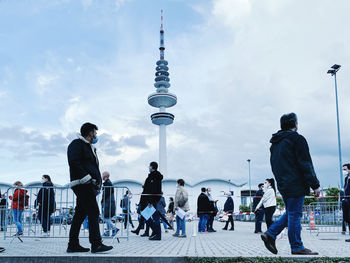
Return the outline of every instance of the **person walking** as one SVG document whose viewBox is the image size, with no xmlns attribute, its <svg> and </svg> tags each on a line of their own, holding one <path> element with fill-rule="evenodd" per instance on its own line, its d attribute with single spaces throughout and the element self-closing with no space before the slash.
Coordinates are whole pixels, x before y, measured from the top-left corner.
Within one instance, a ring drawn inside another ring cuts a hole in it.
<svg viewBox="0 0 350 263">
<path fill-rule="evenodd" d="M 254 233 L 262 234 L 262 228 L 261 228 L 264 215 L 263 205 L 261 205 L 259 209 L 256 209 L 256 208 L 264 194 L 263 188 L 264 190 L 264 185 L 265 184 L 261 183 L 258 185 L 258 189 L 260 190 L 257 191 L 253 200 L 253 210 L 255 214 L 255 229 Z"/>
<path fill-rule="evenodd" d="M 213 229 L 213 224 L 215 216 L 216 215 L 218 210 L 217 209 L 217 205 L 216 207 L 217 200 L 214 200 L 211 195 L 211 188 L 207 188 L 206 194 L 207 194 L 210 203 L 209 208 L 209 217 L 207 220 L 207 225 L 206 225 L 208 233 L 209 232 L 215 232 L 217 231 Z"/>
<path fill-rule="evenodd" d="M 130 206 L 130 194 L 129 190 L 127 190 L 122 200 L 121 204 L 122 208 L 121 206 L 124 216 L 124 229 L 127 229 L 128 223 L 131 224 L 132 228 L 134 228 L 134 226 L 132 220 Z"/>
<path fill-rule="evenodd" d="M 189 210 L 188 193 L 186 189 L 184 187 L 185 183 L 183 179 L 178 179 L 177 182 L 177 190 L 175 196 L 175 200 L 174 204 L 175 210 L 176 211 L 180 209 L 187 213 Z M 180 216 L 176 215 L 176 220 L 177 228 L 175 234 L 172 235 L 176 237 L 186 238 L 186 217 L 185 215 L 182 219 Z M 182 234 L 180 236 L 180 230 Z"/>
<path fill-rule="evenodd" d="M 161 240 L 160 216 L 160 214 L 157 209 L 157 205 L 162 195 L 162 184 L 163 176 L 158 170 L 158 164 L 155 162 L 151 162 L 149 168 L 149 172 L 148 176 L 145 181 L 144 185 L 143 195 L 144 193 L 144 198 L 143 202 L 149 206 L 153 206 L 156 210 L 150 219 L 146 222 L 152 230 L 153 234 L 148 239 L 153 241 L 157 240 Z"/>
<path fill-rule="evenodd" d="M 274 254 L 278 253 L 275 243 L 276 237 L 282 232 L 284 228 L 288 227 L 288 237 L 292 255 L 318 255 L 318 253 L 305 248 L 301 239 L 301 220 L 303 209 L 303 204 L 305 196 L 310 194 L 310 187 L 314 190 L 315 197 L 320 196 L 320 184 L 315 173 L 307 142 L 303 136 L 297 133 L 298 125 L 297 117 L 295 113 L 290 113 L 282 116 L 280 120 L 281 130 L 274 134 L 270 140 L 271 144 L 270 150 L 271 154 L 270 161 L 273 173 L 277 182 L 278 189 L 282 196 L 287 211 L 276 221 L 270 227 L 261 237 L 267 249 Z"/>
<path fill-rule="evenodd" d="M 197 202 L 197 214 L 199 218 L 198 229 L 198 233 L 208 233 L 206 230 L 207 221 L 209 217 L 208 213 L 209 213 L 210 202 L 208 197 L 206 193 L 206 188 L 202 187 L 204 188 L 201 188 L 201 193 L 198 197 Z"/>
<path fill-rule="evenodd" d="M 169 203 L 167 213 L 167 219 L 172 228 L 173 228 L 173 221 L 175 213 L 174 202 L 174 198 L 172 197 L 169 198 Z"/>
<path fill-rule="evenodd" d="M 166 220 L 166 209 L 165 211 L 166 205 L 165 198 L 162 196 L 158 202 L 157 205 L 157 209 L 162 217 L 161 218 L 161 222 L 163 223 L 164 229 L 167 234 L 168 231 L 168 227 L 167 222 L 164 221 L 165 218 Z"/>
<path fill-rule="evenodd" d="M 84 220 L 88 215 L 89 225 L 89 242 L 91 243 L 91 253 L 105 252 L 113 249 L 113 246 L 105 246 L 102 242 L 99 226 L 99 217 L 100 213 L 96 198 L 102 187 L 102 180 L 99 168 L 99 163 L 96 148 L 93 146 L 98 142 L 97 133 L 98 127 L 91 123 L 84 123 L 81 128 L 77 139 L 73 140 L 68 147 L 67 154 L 70 171 L 70 186 L 77 198 L 76 203 L 75 212 L 73 217 L 69 235 L 69 241 L 67 251 L 68 253 L 79 252 L 88 252 L 90 249 L 82 247 L 79 243 L 79 233 Z"/>
<path fill-rule="evenodd" d="M 42 188 L 40 189 L 38 193 L 37 198 L 34 203 L 34 207 L 38 207 L 38 218 L 40 221 L 42 225 L 43 235 L 44 237 L 48 237 L 50 233 L 50 228 L 51 224 L 50 220 L 52 213 L 54 213 L 56 208 L 55 197 L 55 192 L 53 188 L 54 186 L 49 175 L 43 175 L 41 180 L 42 184 Z"/>
<path fill-rule="evenodd" d="M 268 179 L 266 179 L 265 184 L 265 192 L 263 196 L 258 204 L 255 209 L 255 213 L 257 213 L 258 209 L 263 206 L 267 228 L 268 229 L 269 229 L 273 222 L 272 218 L 274 213 L 276 209 L 276 195 L 275 180 L 272 178 Z"/>
<path fill-rule="evenodd" d="M 350 225 L 350 181 L 349 183 L 350 175 L 350 164 L 344 164 L 343 167 L 343 175 L 345 176 L 344 181 L 344 190 L 342 200 L 343 220 L 343 231 L 345 235 L 346 230 L 346 226 L 347 224 Z M 350 239 L 346 239 L 345 241 L 350 243 Z"/>
<path fill-rule="evenodd" d="M 113 184 L 112 183 L 110 179 L 110 173 L 106 171 L 102 174 L 103 183 L 102 194 L 101 203 L 102 213 L 104 221 L 106 224 L 107 228 L 102 237 L 110 237 L 110 234 L 112 237 L 116 236 L 119 230 L 113 223 L 112 220 L 116 213 L 116 208 Z"/>
<path fill-rule="evenodd" d="M 231 196 L 231 195 L 230 191 L 227 195 L 227 200 L 225 201 L 224 208 L 224 213 L 225 211 L 228 215 L 228 221 L 227 221 L 223 230 L 228 230 L 228 226 L 230 222 L 231 223 L 231 227 L 230 230 L 233 231 L 234 231 L 234 223 L 232 214 L 234 210 L 234 204 L 233 200 Z"/>
<path fill-rule="evenodd" d="M 7 203 L 5 194 L 1 194 L 1 190 L 0 192 L 0 231 L 4 231 L 5 230 L 6 222 L 6 207 Z"/>
<path fill-rule="evenodd" d="M 15 189 L 13 196 L 9 196 L 9 199 L 12 200 L 12 216 L 17 228 L 17 231 L 16 236 L 20 236 L 23 235 L 23 231 L 22 220 L 23 214 L 25 207 L 28 207 L 29 201 L 29 197 L 27 194 L 27 190 L 22 189 L 23 185 L 23 183 L 19 181 L 16 181 L 13 186 Z"/>
</svg>

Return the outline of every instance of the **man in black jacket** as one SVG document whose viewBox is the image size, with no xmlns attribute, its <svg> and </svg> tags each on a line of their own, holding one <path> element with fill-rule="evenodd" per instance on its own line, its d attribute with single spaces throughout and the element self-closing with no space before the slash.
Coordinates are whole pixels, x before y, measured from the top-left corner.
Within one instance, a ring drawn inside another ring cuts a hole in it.
<svg viewBox="0 0 350 263">
<path fill-rule="evenodd" d="M 70 170 L 70 185 L 77 198 L 74 217 L 73 218 L 69 236 L 69 242 L 67 252 L 88 252 L 90 249 L 81 247 L 79 243 L 79 234 L 81 226 L 87 215 L 89 219 L 89 240 L 91 244 L 91 253 L 104 252 L 110 250 L 114 247 L 110 246 L 105 246 L 102 243 L 99 227 L 99 208 L 96 200 L 96 196 L 101 189 L 102 181 L 101 175 L 99 169 L 99 163 L 95 147 L 93 146 L 97 141 L 97 126 L 90 123 L 86 123 L 82 125 L 78 139 L 73 140 L 68 147 L 67 153 Z"/>
<path fill-rule="evenodd" d="M 206 188 L 202 187 L 204 188 L 201 188 L 201 193 L 198 198 L 197 203 L 197 214 L 199 218 L 198 228 L 198 232 L 201 233 L 206 232 L 206 228 L 208 217 L 209 219 L 210 207 L 210 202 L 208 197 L 206 193 Z"/>
<path fill-rule="evenodd" d="M 101 201 L 101 205 L 103 217 L 106 224 L 107 229 L 105 233 L 104 233 L 102 237 L 109 237 L 110 235 L 110 231 L 113 231 L 112 232 L 111 236 L 114 237 L 118 233 L 119 229 L 113 224 L 112 219 L 115 215 L 116 211 L 115 196 L 113 185 L 110 179 L 110 173 L 106 171 L 102 174 L 103 181 L 102 196 Z"/>
<path fill-rule="evenodd" d="M 262 205 L 255 213 L 255 229 L 254 233 L 258 233 L 260 234 L 262 233 L 262 229 L 261 228 L 264 215 L 264 210 Z M 263 198 L 264 193 L 263 189 L 264 185 L 265 184 L 261 183 L 258 186 L 259 190 L 257 191 L 253 200 L 253 211 L 255 211 L 257 206 L 261 200 L 262 196 Z"/>
<path fill-rule="evenodd" d="M 231 196 L 231 195 L 230 191 L 227 195 L 227 199 L 224 205 L 224 213 L 225 211 L 228 215 L 228 221 L 226 223 L 225 228 L 224 226 L 223 230 L 227 230 L 228 228 L 229 223 L 231 223 L 231 227 L 230 230 L 233 231 L 234 229 L 234 223 L 232 214 L 234 210 L 234 204 L 233 200 Z"/>
<path fill-rule="evenodd" d="M 147 177 L 143 186 L 143 190 L 142 207 L 146 205 L 152 205 L 156 210 L 157 208 L 157 204 L 160 199 L 162 195 L 162 185 L 163 175 L 157 170 L 159 165 L 155 162 L 151 162 L 149 168 L 149 173 Z M 152 220 L 148 221 L 150 227 L 151 227 L 153 234 L 148 240 L 161 240 L 161 236 L 160 217 L 159 211 L 157 210 L 153 213 Z"/>
<path fill-rule="evenodd" d="M 349 183 L 350 175 L 350 164 L 344 164 L 343 167 L 343 175 L 345 176 L 344 181 L 344 191 L 339 191 L 344 193 L 340 194 L 342 200 L 343 220 L 343 231 L 345 235 L 346 229 L 346 225 L 348 224 L 350 229 L 350 181 Z M 346 239 L 345 241 L 350 243 L 350 239 Z"/>
<path fill-rule="evenodd" d="M 277 182 L 278 189 L 284 201 L 286 207 L 286 211 L 261 237 L 264 242 L 267 249 L 272 253 L 277 254 L 277 250 L 275 244 L 275 240 L 278 234 L 286 227 L 288 227 L 288 236 L 292 254 L 299 255 L 317 255 L 318 253 L 305 248 L 301 239 L 301 221 L 304 197 L 310 194 L 310 187 L 314 190 L 315 197 L 318 197 L 320 193 L 320 185 L 315 173 L 308 146 L 306 139 L 297 133 L 298 124 L 296 114 L 290 113 L 282 116 L 280 121 L 281 125 L 281 130 L 274 134 L 270 141 L 272 145 L 270 149 L 271 153 L 270 161 L 273 173 Z"/>
</svg>

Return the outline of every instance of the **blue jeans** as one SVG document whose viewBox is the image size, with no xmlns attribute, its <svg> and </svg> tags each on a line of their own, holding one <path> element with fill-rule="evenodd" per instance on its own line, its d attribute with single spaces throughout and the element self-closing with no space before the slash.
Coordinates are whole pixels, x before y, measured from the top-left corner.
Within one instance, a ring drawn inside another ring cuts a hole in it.
<svg viewBox="0 0 350 263">
<path fill-rule="evenodd" d="M 255 233 L 260 232 L 262 232 L 262 228 L 261 228 L 264 215 L 264 210 L 262 209 L 258 209 L 256 213 L 255 214 Z"/>
<path fill-rule="evenodd" d="M 185 215 L 183 219 L 182 219 L 178 216 L 176 216 L 176 223 L 177 227 L 176 234 L 179 234 L 180 232 L 181 229 L 182 231 L 182 235 L 186 235 L 186 219 Z"/>
<path fill-rule="evenodd" d="M 13 219 L 17 227 L 18 233 L 23 233 L 22 222 L 22 215 L 24 210 L 17 209 L 13 209 L 12 211 Z"/>
<path fill-rule="evenodd" d="M 165 230 L 167 230 L 168 226 L 166 222 L 161 218 L 161 220 L 163 224 Z M 164 214 L 161 215 L 165 218 L 166 218 L 166 215 Z"/>
<path fill-rule="evenodd" d="M 283 198 L 286 208 L 286 212 L 275 222 L 269 228 L 266 233 L 273 238 L 276 239 L 277 235 L 281 233 L 285 227 L 288 227 L 288 237 L 292 252 L 303 250 L 304 248 L 303 244 L 301 240 L 301 223 L 302 211 L 303 207 L 304 195 L 303 197 L 293 198 L 286 198 L 288 199 Z"/>
<path fill-rule="evenodd" d="M 198 217 L 199 215 L 198 231 L 199 232 L 204 232 L 206 231 L 206 227 L 207 221 L 209 217 L 209 215 L 207 214 L 199 214 Z"/>
</svg>

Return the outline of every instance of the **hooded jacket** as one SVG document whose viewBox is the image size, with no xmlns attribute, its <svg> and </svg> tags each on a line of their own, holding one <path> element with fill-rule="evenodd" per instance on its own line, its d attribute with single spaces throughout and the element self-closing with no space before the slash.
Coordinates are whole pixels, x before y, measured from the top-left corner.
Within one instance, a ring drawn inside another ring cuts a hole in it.
<svg viewBox="0 0 350 263">
<path fill-rule="evenodd" d="M 199 196 L 197 200 L 197 214 L 209 214 L 210 212 L 210 202 L 208 196 L 204 193 L 202 192 Z"/>
<path fill-rule="evenodd" d="M 142 207 L 141 208 L 142 210 L 146 207 L 148 203 L 152 203 L 155 208 L 158 201 L 159 201 L 162 195 L 162 185 L 163 175 L 158 171 L 153 171 L 147 175 L 149 176 L 147 177 L 143 186 L 143 194 L 146 194 L 141 197 L 141 199 L 140 203 Z M 154 194 L 156 195 L 151 195 Z"/>
<path fill-rule="evenodd" d="M 270 148 L 271 155 L 270 160 L 273 173 L 277 182 L 277 187 L 283 198 L 300 197 L 310 194 L 310 188 L 315 189 L 319 188 L 320 185 L 315 173 L 307 142 L 303 136 L 294 131 L 289 130 L 287 131 L 279 131 L 273 135 L 270 141 L 272 145 Z"/>
<path fill-rule="evenodd" d="M 28 205 L 28 201 L 29 197 L 27 194 L 28 191 L 23 189 L 17 188 L 14 192 L 13 196 L 10 196 L 9 199 L 12 200 L 12 209 L 17 210 L 24 210 L 25 206 Z"/>
<path fill-rule="evenodd" d="M 102 180 L 99 168 L 99 163 L 95 147 L 87 141 L 80 135 L 78 135 L 78 139 L 73 140 L 68 147 L 67 153 L 68 161 L 70 169 L 70 178 L 71 182 L 77 180 L 81 179 L 89 174 L 94 181 L 95 179 L 95 186 L 99 191 L 102 185 Z"/>
</svg>

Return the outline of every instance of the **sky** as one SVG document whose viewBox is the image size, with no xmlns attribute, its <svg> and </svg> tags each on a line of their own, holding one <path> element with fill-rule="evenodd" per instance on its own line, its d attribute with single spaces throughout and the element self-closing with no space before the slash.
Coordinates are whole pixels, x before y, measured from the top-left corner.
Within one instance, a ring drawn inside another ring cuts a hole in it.
<svg viewBox="0 0 350 263">
<path fill-rule="evenodd" d="M 334 79 L 325 72 L 335 63 L 343 65 L 337 75 L 343 160 L 350 163 L 350 73 L 350 18 L 348 14 L 350 2 L 346 0 L 164 0 L 40 0 L 12 1 L 0 0 L 0 132 L 2 141 L 0 149 L 0 181 L 10 183 L 20 180 L 26 183 L 40 180 L 43 174 L 49 174 L 57 185 L 69 182 L 69 170 L 65 150 L 84 122 L 92 122 L 98 126 L 99 141 L 97 145 L 101 171 L 110 170 L 112 180 L 129 179 L 143 181 L 147 174 L 149 161 L 158 160 L 158 127 L 151 123 L 150 115 L 159 110 L 148 105 L 147 96 L 154 92 L 154 75 L 159 53 L 160 10 L 164 9 L 165 47 L 165 59 L 169 61 L 170 91 L 178 96 L 178 104 L 167 110 L 175 115 L 175 123 L 167 127 L 168 159 L 168 172 L 164 177 L 175 179 L 181 178 L 192 184 L 207 178 L 220 178 L 238 184 L 248 182 L 248 166 L 247 159 L 251 159 L 251 174 L 253 186 L 272 176 L 269 160 L 270 136 L 279 130 L 279 118 L 283 113 L 295 112 L 299 119 L 299 131 L 308 141 L 316 172 L 323 187 L 339 185 L 339 171 Z"/>
</svg>

